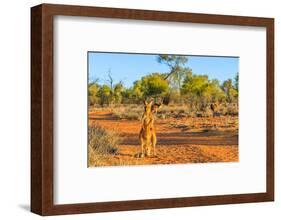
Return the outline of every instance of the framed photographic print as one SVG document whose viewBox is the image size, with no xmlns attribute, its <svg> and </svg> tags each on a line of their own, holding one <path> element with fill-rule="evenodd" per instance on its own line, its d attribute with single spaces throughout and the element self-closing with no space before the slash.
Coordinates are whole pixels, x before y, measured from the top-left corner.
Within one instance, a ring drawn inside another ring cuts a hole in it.
<svg viewBox="0 0 281 220">
<path fill-rule="evenodd" d="M 237 203 L 274 201 L 274 19 L 266 18 L 125 9 L 43 4 L 31 8 L 31 211 L 41 215 L 51 215 L 195 206 Z"/>
</svg>

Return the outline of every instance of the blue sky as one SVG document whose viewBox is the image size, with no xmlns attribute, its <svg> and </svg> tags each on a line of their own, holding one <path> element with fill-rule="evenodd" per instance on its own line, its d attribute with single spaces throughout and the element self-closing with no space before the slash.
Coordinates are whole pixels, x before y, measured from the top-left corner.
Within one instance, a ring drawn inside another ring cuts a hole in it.
<svg viewBox="0 0 281 220">
<path fill-rule="evenodd" d="M 115 53 L 88 52 L 88 61 L 89 81 L 91 81 L 98 78 L 100 84 L 107 83 L 109 69 L 115 84 L 116 82 L 122 81 L 126 87 L 132 86 L 133 82 L 148 74 L 155 72 L 169 72 L 169 68 L 164 64 L 157 63 L 157 55 L 145 54 L 137 54 Z M 192 69 L 194 74 L 204 74 L 208 75 L 210 79 L 217 79 L 221 82 L 229 78 L 233 79 L 238 71 L 239 73 L 239 58 L 235 57 L 225 57 L 203 56 L 188 56 L 188 61 L 186 66 Z"/>
</svg>

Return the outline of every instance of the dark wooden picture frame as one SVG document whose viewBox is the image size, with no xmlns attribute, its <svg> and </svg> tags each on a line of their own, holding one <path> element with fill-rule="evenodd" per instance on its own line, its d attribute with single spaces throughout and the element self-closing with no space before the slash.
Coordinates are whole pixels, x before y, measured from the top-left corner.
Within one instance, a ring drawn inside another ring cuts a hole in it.
<svg viewBox="0 0 281 220">
<path fill-rule="evenodd" d="M 43 4 L 31 8 L 31 211 L 41 215 L 52 215 L 99 212 L 166 208 L 196 206 L 240 203 L 274 201 L 274 19 L 270 18 L 264 18 L 218 15 L 141 10 L 110 8 Z M 266 111 L 267 136 L 266 157 L 266 193 L 259 193 L 192 197 L 170 198 L 113 202 L 86 203 L 78 204 L 54 205 L 53 198 L 53 152 L 53 109 L 54 105 L 53 100 L 53 40 L 53 17 L 57 15 L 68 16 L 78 16 L 142 20 L 212 24 L 262 27 L 266 27 L 266 83 L 267 91 L 266 100 L 267 104 Z"/>
</svg>

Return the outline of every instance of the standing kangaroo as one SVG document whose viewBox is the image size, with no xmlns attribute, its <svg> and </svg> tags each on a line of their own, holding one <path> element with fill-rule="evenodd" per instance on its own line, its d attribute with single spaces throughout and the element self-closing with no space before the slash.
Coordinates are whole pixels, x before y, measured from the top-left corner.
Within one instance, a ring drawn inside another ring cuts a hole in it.
<svg viewBox="0 0 281 220">
<path fill-rule="evenodd" d="M 139 156 L 139 157 L 143 157 L 147 156 L 150 157 L 151 155 L 152 147 L 153 149 L 153 156 L 157 155 L 156 154 L 156 150 L 155 149 L 157 140 L 156 137 L 156 133 L 154 125 L 154 118 L 153 113 L 157 112 L 157 111 L 161 105 L 162 104 L 153 104 L 153 100 L 151 100 L 148 104 L 146 100 L 144 102 L 144 112 L 141 121 L 141 129 L 139 134 L 139 138 L 141 145 L 141 152 Z"/>
</svg>

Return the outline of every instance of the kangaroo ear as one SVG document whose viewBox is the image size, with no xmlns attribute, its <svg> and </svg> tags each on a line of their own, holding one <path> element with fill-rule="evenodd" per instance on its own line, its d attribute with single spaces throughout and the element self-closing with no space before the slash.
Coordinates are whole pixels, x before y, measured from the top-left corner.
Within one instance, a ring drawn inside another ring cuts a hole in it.
<svg viewBox="0 0 281 220">
<path fill-rule="evenodd" d="M 144 105 L 147 105 L 148 104 L 145 98 L 143 101 Z"/>
<path fill-rule="evenodd" d="M 154 101 L 154 99 L 152 98 L 149 103 L 150 104 L 152 104 Z"/>
</svg>

